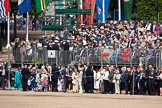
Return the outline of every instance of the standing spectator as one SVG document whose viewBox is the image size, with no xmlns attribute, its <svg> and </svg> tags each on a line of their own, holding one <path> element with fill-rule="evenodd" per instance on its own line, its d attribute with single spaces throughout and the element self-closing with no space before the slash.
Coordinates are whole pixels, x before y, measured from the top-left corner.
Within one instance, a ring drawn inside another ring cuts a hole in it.
<svg viewBox="0 0 162 108">
<path fill-rule="evenodd" d="M 52 91 L 52 66 L 48 65 L 47 70 L 48 68 L 48 90 L 51 91 Z"/>
<path fill-rule="evenodd" d="M 160 74 L 158 78 L 159 78 L 160 81 L 159 82 L 160 92 L 160 96 L 162 96 L 162 67 L 160 70 Z"/>
<path fill-rule="evenodd" d="M 57 83 L 58 85 L 58 79 L 60 75 L 60 73 L 58 68 L 55 63 L 52 68 L 52 91 L 57 92 L 58 92 L 57 85 L 58 87 Z"/>
<path fill-rule="evenodd" d="M 35 30 L 36 32 L 36 21 L 35 17 L 32 21 L 32 31 Z"/>
<path fill-rule="evenodd" d="M 64 58 L 63 61 L 64 65 L 68 65 L 69 61 L 69 47 L 70 47 L 68 42 L 66 41 L 64 41 L 62 45 L 63 51 L 64 49 L 63 58 Z"/>
<path fill-rule="evenodd" d="M 1 81 L 2 85 L 1 85 L 3 90 L 5 90 L 6 85 L 7 81 L 5 75 L 6 77 L 6 71 L 5 73 L 6 68 L 5 70 L 5 64 L 3 63 L 1 64 L 2 70 L 2 77 Z"/>
<path fill-rule="evenodd" d="M 39 19 L 36 19 L 36 30 L 39 30 L 40 28 L 40 23 Z"/>
<path fill-rule="evenodd" d="M 75 93 L 79 92 L 78 91 L 78 72 L 76 68 L 74 69 L 73 70 L 72 77 L 73 91 Z"/>
<path fill-rule="evenodd" d="M 83 88 L 82 85 L 83 87 L 82 83 L 83 75 L 83 71 L 84 67 L 80 65 L 78 65 L 79 75 L 78 76 L 79 88 L 79 93 L 83 93 Z"/>
<path fill-rule="evenodd" d="M 145 24 L 145 28 L 149 33 L 151 30 L 151 21 L 147 21 L 146 26 Z"/>
<path fill-rule="evenodd" d="M 114 92 L 114 83 L 112 82 L 114 77 L 114 67 L 112 65 L 109 69 L 109 73 L 108 80 L 109 81 L 108 84 L 108 89 L 109 87 L 108 93 L 113 94 Z"/>
<path fill-rule="evenodd" d="M 100 92 L 103 93 L 104 93 L 104 75 L 106 71 L 107 70 L 103 67 L 101 67 L 100 71 L 101 75 L 100 84 Z"/>
<path fill-rule="evenodd" d="M 14 87 L 17 89 L 21 89 L 22 87 L 22 79 L 21 70 L 19 66 L 18 69 L 15 73 L 15 80 Z"/>
<path fill-rule="evenodd" d="M 60 49 L 58 43 L 60 42 L 58 40 L 54 40 L 54 42 L 52 46 L 52 50 L 54 50 L 59 51 Z"/>
<path fill-rule="evenodd" d="M 37 87 L 36 78 L 36 72 L 37 74 L 36 70 L 37 72 L 36 67 L 33 67 L 31 73 L 32 80 L 31 83 L 31 89 L 35 91 Z"/>
<path fill-rule="evenodd" d="M 69 70 L 69 74 L 68 72 L 67 79 L 68 77 L 67 82 L 68 92 L 70 93 L 71 92 L 72 84 L 72 76 L 74 69 L 70 67 Z"/>
<path fill-rule="evenodd" d="M 145 71 L 145 85 L 146 83 L 145 90 L 145 94 L 152 95 L 150 94 L 149 83 L 149 74 L 150 74 L 153 67 L 151 66 L 153 65 L 149 65 L 148 69 Z"/>
<path fill-rule="evenodd" d="M 38 70 L 36 70 L 36 73 L 35 80 L 37 88 L 36 91 L 39 91 L 39 86 L 41 85 L 40 82 L 41 82 L 40 78 L 40 74 Z"/>
<path fill-rule="evenodd" d="M 84 63 L 83 70 L 83 74 L 82 83 L 84 90 L 85 93 L 88 93 L 87 84 L 87 78 L 86 73 L 87 75 L 87 67 Z"/>
<path fill-rule="evenodd" d="M 11 85 L 11 83 L 10 85 L 11 81 L 11 66 L 7 66 L 9 67 L 5 70 L 5 78 L 7 81 L 7 86 L 9 90 Z"/>
<path fill-rule="evenodd" d="M 115 85 L 115 94 L 120 94 L 120 79 L 121 75 L 118 69 L 115 71 L 114 77 L 115 78 L 113 78 L 115 82 L 114 81 Z"/>
<path fill-rule="evenodd" d="M 27 82 L 30 75 L 29 68 L 28 70 L 27 64 L 24 64 L 24 69 L 23 67 L 21 73 L 22 71 L 22 81 L 23 91 L 27 91 Z"/>
<path fill-rule="evenodd" d="M 131 77 L 130 75 L 131 81 L 131 86 L 132 94 L 138 93 L 136 92 L 138 91 L 137 84 L 137 74 L 136 67 L 132 67 L 131 72 Z"/>
<path fill-rule="evenodd" d="M 105 72 L 104 75 L 104 79 L 103 77 L 104 81 L 104 94 L 108 94 L 109 90 L 108 92 L 108 85 L 109 87 L 108 82 L 109 84 L 108 80 L 109 72 L 109 67 L 107 67 Z"/>
<path fill-rule="evenodd" d="M 162 29 L 159 22 L 158 21 L 155 27 L 155 31 L 158 36 L 160 36 L 161 31 Z"/>
<path fill-rule="evenodd" d="M 46 74 L 48 74 L 46 70 L 45 69 L 45 68 L 42 69 L 41 80 L 43 88 L 43 91 L 46 92 L 47 92 L 48 84 L 48 75 Z"/>
<path fill-rule="evenodd" d="M 33 79 L 33 78 L 34 77 L 30 76 L 27 81 L 27 88 L 29 91 L 33 88 L 31 88 L 31 83 Z"/>
<path fill-rule="evenodd" d="M 149 85 L 150 95 L 155 95 L 155 76 L 156 76 L 154 68 L 152 68 L 149 74 Z"/>
<path fill-rule="evenodd" d="M 99 90 L 100 86 L 99 88 L 100 84 L 100 80 L 101 74 L 98 69 L 98 67 L 95 72 L 94 70 L 94 88 L 96 91 L 96 93 L 99 93 Z"/>
<path fill-rule="evenodd" d="M 67 88 L 68 83 L 68 79 L 69 71 L 69 67 L 67 66 L 65 66 L 65 70 L 64 68 L 62 73 L 63 75 L 63 82 L 64 80 L 63 84 L 63 86 L 64 84 L 63 89 L 64 87 L 63 92 L 65 92 L 66 94 L 67 90 L 68 86 Z"/>
<path fill-rule="evenodd" d="M 128 94 L 128 82 L 129 74 L 126 68 L 127 67 L 122 67 L 121 81 L 121 84 L 122 90 L 125 89 L 125 94 Z"/>
<path fill-rule="evenodd" d="M 88 66 L 87 70 L 85 71 L 87 71 L 86 74 L 87 79 L 86 77 L 87 81 L 87 89 L 88 93 L 93 93 L 94 84 L 94 80 L 93 75 L 94 77 L 93 72 L 93 70 L 91 66 Z"/>
</svg>

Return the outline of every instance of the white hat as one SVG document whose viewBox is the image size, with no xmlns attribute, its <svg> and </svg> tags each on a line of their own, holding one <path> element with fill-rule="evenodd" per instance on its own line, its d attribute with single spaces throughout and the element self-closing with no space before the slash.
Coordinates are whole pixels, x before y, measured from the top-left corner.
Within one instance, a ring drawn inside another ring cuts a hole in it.
<svg viewBox="0 0 162 108">
<path fill-rule="evenodd" d="M 113 22 L 113 20 L 111 20 L 110 23 L 111 25 Z"/>
<path fill-rule="evenodd" d="M 54 34 L 52 34 L 51 37 L 54 37 Z"/>
<path fill-rule="evenodd" d="M 117 21 L 114 21 L 114 24 L 117 24 Z"/>
<path fill-rule="evenodd" d="M 19 38 L 16 38 L 15 41 L 19 41 Z"/>
<path fill-rule="evenodd" d="M 103 25 L 102 27 L 101 25 L 100 29 L 104 29 Z"/>
<path fill-rule="evenodd" d="M 115 31 L 114 30 L 110 30 L 110 33 L 115 33 Z"/>
<path fill-rule="evenodd" d="M 31 47 L 32 46 L 28 45 L 27 44 L 26 49 L 30 49 Z"/>
<path fill-rule="evenodd" d="M 57 36 L 54 38 L 57 40 L 59 40 L 59 37 Z"/>
<path fill-rule="evenodd" d="M 59 41 L 57 40 L 53 41 L 56 43 L 59 43 Z"/>
<path fill-rule="evenodd" d="M 42 38 L 44 38 L 48 36 L 42 35 Z"/>
<path fill-rule="evenodd" d="M 125 23 L 129 21 L 125 20 L 124 23 Z"/>
</svg>

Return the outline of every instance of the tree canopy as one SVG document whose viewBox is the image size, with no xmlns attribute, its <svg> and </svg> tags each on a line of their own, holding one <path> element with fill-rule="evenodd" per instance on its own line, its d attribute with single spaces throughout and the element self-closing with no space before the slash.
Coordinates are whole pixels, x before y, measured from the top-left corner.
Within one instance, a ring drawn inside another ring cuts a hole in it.
<svg viewBox="0 0 162 108">
<path fill-rule="evenodd" d="M 158 20 L 158 13 L 160 13 L 159 21 L 160 20 L 162 20 L 162 11 L 161 13 L 162 9 L 162 0 L 137 0 L 137 19 L 144 20 Z"/>
</svg>

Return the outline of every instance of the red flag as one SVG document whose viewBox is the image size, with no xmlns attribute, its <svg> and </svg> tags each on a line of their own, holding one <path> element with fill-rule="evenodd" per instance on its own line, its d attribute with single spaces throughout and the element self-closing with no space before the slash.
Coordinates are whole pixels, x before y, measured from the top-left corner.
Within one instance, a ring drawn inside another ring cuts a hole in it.
<svg viewBox="0 0 162 108">
<path fill-rule="evenodd" d="M 86 25 L 90 25 L 91 23 L 91 16 L 87 14 L 85 16 L 85 21 Z M 84 7 L 84 9 L 90 9 L 91 8 L 90 5 L 91 0 L 85 0 Z"/>
<path fill-rule="evenodd" d="M 95 23 L 94 22 L 94 12 L 95 8 L 96 0 L 91 0 L 91 24 Z"/>
<path fill-rule="evenodd" d="M 82 23 L 83 25 L 83 15 L 78 15 L 78 24 L 80 27 Z M 83 9 L 82 0 L 80 0 L 79 9 Z"/>
<path fill-rule="evenodd" d="M 10 4 L 10 0 L 4 0 L 5 13 L 7 16 L 8 12 L 11 12 Z"/>
</svg>

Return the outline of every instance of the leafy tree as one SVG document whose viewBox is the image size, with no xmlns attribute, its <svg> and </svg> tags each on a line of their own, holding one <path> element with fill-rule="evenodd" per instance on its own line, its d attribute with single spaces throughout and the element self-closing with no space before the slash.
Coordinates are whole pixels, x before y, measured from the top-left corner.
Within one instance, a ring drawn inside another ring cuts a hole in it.
<svg viewBox="0 0 162 108">
<path fill-rule="evenodd" d="M 162 0 L 137 0 L 137 19 L 144 20 L 158 20 L 158 14 L 159 12 L 160 14 L 160 18 L 159 19 L 162 19 L 162 11 L 161 13 L 162 7 Z"/>
</svg>

